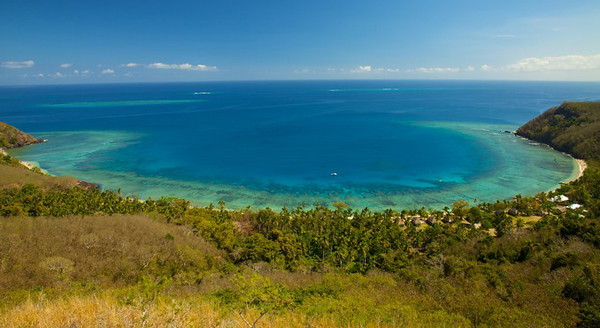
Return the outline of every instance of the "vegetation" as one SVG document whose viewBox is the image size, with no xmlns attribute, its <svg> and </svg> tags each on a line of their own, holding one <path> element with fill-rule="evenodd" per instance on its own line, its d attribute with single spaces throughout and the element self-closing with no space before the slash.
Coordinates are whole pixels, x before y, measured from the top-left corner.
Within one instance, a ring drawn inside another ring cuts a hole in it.
<svg viewBox="0 0 600 328">
<path fill-rule="evenodd" d="M 10 125 L 0 122 L 0 148 L 8 149 L 13 148 L 21 147 L 27 145 L 42 142 L 42 141 L 35 138 L 30 135 L 23 132 Z"/>
<path fill-rule="evenodd" d="M 0 154 L 0 189 L 20 188 L 27 184 L 31 184 L 43 189 L 48 190 L 54 188 L 71 188 L 81 184 L 82 183 L 75 178 L 71 177 L 55 177 L 43 174 L 36 166 L 31 170 L 12 157 L 7 155 Z"/>
<path fill-rule="evenodd" d="M 559 106 L 552 108 L 526 124 L 517 130 L 517 134 L 530 139 L 547 144 L 556 149 L 573 155 L 577 158 L 589 160 L 600 160 L 600 102 L 565 102 Z"/>
<path fill-rule="evenodd" d="M 334 207 L 294 208 L 228 211 L 225 203 L 193 208 L 186 200 L 170 198 L 139 200 L 111 191 L 39 184 L 5 185 L 0 194 L 0 326 L 143 326 L 439 326 L 569 326 L 596 327 L 600 325 L 600 167 L 592 163 L 582 178 L 553 192 L 492 203 L 458 201 L 442 211 L 425 209 L 377 212 L 351 209 L 341 202 Z M 556 201 L 556 195 L 566 195 L 568 202 Z M 566 207 L 573 203 L 582 205 L 581 209 Z M 0 164 L 1 168 L 26 169 Z M 11 158 L 2 161 L 15 164 Z"/>
</svg>

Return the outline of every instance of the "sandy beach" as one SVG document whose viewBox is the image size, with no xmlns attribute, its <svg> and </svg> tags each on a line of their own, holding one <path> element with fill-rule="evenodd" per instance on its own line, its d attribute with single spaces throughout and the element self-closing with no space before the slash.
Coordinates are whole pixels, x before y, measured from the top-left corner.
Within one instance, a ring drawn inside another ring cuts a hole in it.
<svg viewBox="0 0 600 328">
<path fill-rule="evenodd" d="M 583 176 L 585 170 L 587 169 L 588 165 L 586 161 L 582 159 L 576 159 L 570 155 L 568 155 L 572 157 L 574 161 L 576 161 L 578 168 L 577 172 L 573 172 L 573 173 L 570 177 L 570 178 L 560 183 L 560 185 L 550 191 L 552 191 L 557 189 L 562 185 L 567 184 L 577 180 L 581 177 Z"/>
<path fill-rule="evenodd" d="M 583 176 L 584 171 L 587 169 L 588 165 L 586 161 L 582 159 L 575 159 L 579 167 L 579 172 L 577 176 L 573 179 L 573 181 L 578 179 L 582 176 Z"/>
<path fill-rule="evenodd" d="M 16 158 L 19 162 L 22 165 L 28 168 L 28 169 L 32 169 L 36 167 L 42 172 L 45 174 L 51 175 L 45 170 L 40 168 L 39 163 L 35 162 L 25 161 L 19 160 L 21 159 Z M 3 156 L 10 155 L 4 149 L 0 148 L 0 155 L 5 155 Z"/>
</svg>

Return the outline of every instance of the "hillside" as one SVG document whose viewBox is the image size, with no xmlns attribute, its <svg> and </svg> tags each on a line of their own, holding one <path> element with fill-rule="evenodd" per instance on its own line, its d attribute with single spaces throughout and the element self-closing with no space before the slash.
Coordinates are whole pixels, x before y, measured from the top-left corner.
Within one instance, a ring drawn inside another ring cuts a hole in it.
<svg viewBox="0 0 600 328">
<path fill-rule="evenodd" d="M 570 154 L 577 158 L 589 160 L 600 160 L 600 102 L 565 102 L 558 106 L 550 109 L 521 127 L 517 131 L 517 135 L 533 140 L 547 144 L 556 149 Z"/>
<path fill-rule="evenodd" d="M 0 122 L 0 148 L 8 149 L 15 148 L 37 143 L 43 142 L 43 140 L 36 138 L 10 125 Z"/>
</svg>

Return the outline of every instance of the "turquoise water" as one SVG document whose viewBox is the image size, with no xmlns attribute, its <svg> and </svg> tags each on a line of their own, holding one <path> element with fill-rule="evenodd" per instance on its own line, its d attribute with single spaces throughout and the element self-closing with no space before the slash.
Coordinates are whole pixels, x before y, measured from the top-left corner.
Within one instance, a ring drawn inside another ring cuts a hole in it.
<svg viewBox="0 0 600 328">
<path fill-rule="evenodd" d="M 393 208 L 443 207 L 458 199 L 491 201 L 510 198 L 516 194 L 530 195 L 553 188 L 576 174 L 576 166 L 570 157 L 503 132 L 515 129 L 544 110 L 565 100 L 597 100 L 600 94 L 600 85 L 592 83 L 534 83 L 418 81 L 321 81 L 317 82 L 240 82 L 216 83 L 11 87 L 0 88 L 0 119 L 50 141 L 10 152 L 25 161 L 34 161 L 52 174 L 70 175 L 142 198 L 166 196 L 183 197 L 200 206 L 225 200 L 230 208 L 244 208 L 249 205 L 255 208 L 323 204 L 343 201 L 354 207 Z"/>
</svg>

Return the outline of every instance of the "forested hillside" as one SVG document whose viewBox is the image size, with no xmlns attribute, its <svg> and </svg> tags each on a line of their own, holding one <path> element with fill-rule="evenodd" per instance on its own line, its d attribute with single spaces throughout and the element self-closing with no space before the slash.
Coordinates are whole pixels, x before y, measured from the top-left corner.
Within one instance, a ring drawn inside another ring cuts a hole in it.
<svg viewBox="0 0 600 328">
<path fill-rule="evenodd" d="M 600 160 L 600 102 L 565 102 L 559 106 L 550 109 L 517 130 L 517 134 L 526 138 L 547 144 L 556 149 L 573 155 L 577 158 L 589 160 Z"/>
</svg>

